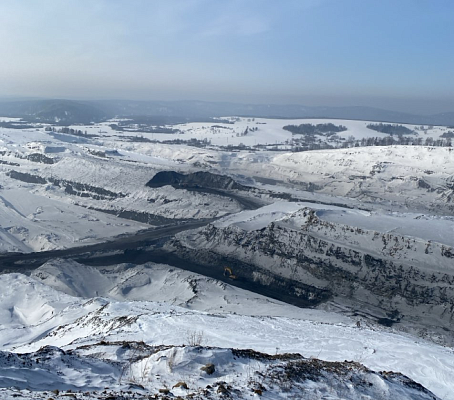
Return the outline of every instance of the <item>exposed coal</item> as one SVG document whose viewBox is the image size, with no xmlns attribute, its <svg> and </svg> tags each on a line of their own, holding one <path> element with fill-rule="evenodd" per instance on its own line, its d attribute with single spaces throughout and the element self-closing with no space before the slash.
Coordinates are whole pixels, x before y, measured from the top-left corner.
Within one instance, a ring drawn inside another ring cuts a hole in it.
<svg viewBox="0 0 454 400">
<path fill-rule="evenodd" d="M 225 175 L 214 174 L 206 171 L 200 171 L 193 173 L 183 174 L 173 171 L 160 171 L 145 185 L 149 187 L 157 188 L 169 185 L 173 186 L 175 188 L 197 188 L 247 191 L 252 188 L 240 184 L 231 178 Z"/>
</svg>

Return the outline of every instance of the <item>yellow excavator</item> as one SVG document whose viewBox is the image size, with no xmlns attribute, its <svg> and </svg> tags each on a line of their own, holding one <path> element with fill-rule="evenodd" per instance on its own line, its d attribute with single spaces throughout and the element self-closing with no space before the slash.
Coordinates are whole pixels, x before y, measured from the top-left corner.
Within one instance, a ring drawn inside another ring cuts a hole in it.
<svg viewBox="0 0 454 400">
<path fill-rule="evenodd" d="M 236 275 L 234 275 L 232 269 L 229 267 L 224 267 L 224 271 L 223 275 L 226 276 L 228 276 L 229 279 L 233 279 L 233 280 L 237 279 Z"/>
</svg>

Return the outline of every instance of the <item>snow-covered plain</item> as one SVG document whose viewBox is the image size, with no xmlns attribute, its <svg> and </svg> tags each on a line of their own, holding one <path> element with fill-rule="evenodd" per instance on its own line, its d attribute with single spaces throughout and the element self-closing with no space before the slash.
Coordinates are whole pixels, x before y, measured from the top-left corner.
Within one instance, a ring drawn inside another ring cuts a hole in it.
<svg viewBox="0 0 454 400">
<path fill-rule="evenodd" d="M 345 126 L 347 130 L 335 134 L 341 138 L 346 139 L 353 136 L 357 140 L 373 137 L 383 138 L 389 135 L 369 129 L 367 125 L 377 123 L 370 121 L 364 121 L 333 119 L 278 119 L 234 117 L 224 117 L 232 123 L 225 123 L 221 121 L 205 122 L 193 122 L 182 124 L 163 126 L 169 128 L 175 129 L 177 133 L 152 133 L 135 130 L 134 127 L 128 128 L 124 131 L 116 131 L 109 125 L 118 122 L 114 120 L 92 126 L 71 126 L 71 128 L 79 130 L 106 140 L 113 138 L 122 140 L 126 136 L 134 136 L 157 141 L 166 141 L 178 139 L 187 141 L 193 139 L 210 141 L 213 146 L 237 146 L 241 144 L 246 146 L 267 145 L 289 145 L 293 137 L 292 132 L 281 128 L 288 125 L 312 124 L 316 125 L 328 123 Z M 424 126 L 408 124 L 401 124 L 416 133 L 411 136 L 436 139 L 453 128 L 438 126 Z M 327 137 L 315 135 L 320 140 L 325 142 Z M 244 134 L 247 128 L 247 135 Z"/>
</svg>

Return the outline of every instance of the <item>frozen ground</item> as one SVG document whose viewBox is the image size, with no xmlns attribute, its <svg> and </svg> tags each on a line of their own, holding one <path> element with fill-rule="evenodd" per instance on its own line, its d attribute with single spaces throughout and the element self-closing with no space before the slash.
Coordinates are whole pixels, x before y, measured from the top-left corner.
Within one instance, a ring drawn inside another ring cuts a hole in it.
<svg viewBox="0 0 454 400">
<path fill-rule="evenodd" d="M 237 279 L 264 283 L 267 288 L 285 286 L 290 293 L 295 289 L 286 285 L 286 279 L 308 285 L 312 288 L 306 293 L 302 287 L 294 296 L 317 303 L 327 301 L 318 289 L 324 289 L 343 306 L 352 307 L 360 315 L 391 318 L 403 330 L 420 334 L 446 344 L 452 344 L 452 308 L 453 300 L 452 283 L 454 275 L 452 237 L 453 224 L 452 217 L 432 217 L 415 214 L 393 213 L 347 209 L 343 207 L 303 202 L 276 202 L 257 210 L 247 211 L 223 218 L 205 227 L 177 234 L 175 239 L 165 244 L 169 249 L 187 258 L 211 265 L 230 263 Z"/>
<path fill-rule="evenodd" d="M 453 197 L 454 152 L 450 148 L 411 146 L 370 147 L 296 153 L 268 151 L 224 151 L 215 147 L 207 148 L 146 142 L 131 142 L 124 137 L 140 133 L 114 131 L 105 123 L 100 125 L 85 127 L 74 127 L 88 132 L 87 137 L 44 131 L 45 127 L 25 130 L 0 128 L 0 190 L 1 236 L 0 251 L 25 251 L 67 247 L 80 243 L 92 243 L 106 237 L 142 229 L 140 222 L 165 223 L 180 219 L 217 217 L 241 211 L 241 206 L 231 199 L 212 194 L 179 190 L 168 187 L 157 189 L 146 188 L 145 184 L 159 170 L 195 171 L 200 169 L 220 173 L 232 174 L 245 183 L 256 186 L 260 190 L 285 192 L 297 198 L 345 204 L 357 208 L 382 209 L 407 213 L 418 212 L 422 220 L 431 220 L 431 213 L 441 217 L 437 223 L 431 221 L 429 233 L 416 229 L 415 234 L 429 240 L 441 241 L 439 226 L 444 225 L 443 215 L 454 214 Z M 250 133 L 261 144 L 268 143 L 273 136 L 278 142 L 290 135 L 282 126 L 293 123 L 322 123 L 328 120 L 257 120 L 240 119 L 233 124 L 223 124 L 230 129 L 242 129 L 254 123 L 260 129 Z M 222 136 L 225 129 L 211 127 L 207 124 L 195 123 L 179 126 L 178 137 L 196 134 L 204 138 Z M 373 131 L 365 127 L 368 122 L 331 120 L 336 124 L 343 124 L 349 129 L 341 134 L 363 137 Z M 449 128 L 435 127 L 421 131 L 419 127 L 410 126 L 420 134 L 438 136 Z M 93 210 L 101 210 L 137 220 L 118 219 Z M 269 203 L 275 201 L 271 196 L 255 193 Z M 400 230 L 393 219 L 386 228 Z M 373 224 L 380 219 L 367 218 Z M 214 134 L 213 129 L 222 130 Z"/>
<path fill-rule="evenodd" d="M 148 227 L 147 225 L 132 221 L 124 220 L 102 213 L 72 205 L 36 194 L 22 188 L 14 188 L 9 190 L 2 190 L 0 196 L 0 219 L 1 223 L 0 232 L 1 239 L 0 244 L 0 252 L 15 251 L 25 252 L 49 250 L 59 248 L 66 248 L 98 242 L 123 233 L 131 233 Z"/>
<path fill-rule="evenodd" d="M 220 218 L 213 226 L 247 232 L 263 230 L 271 224 L 298 231 L 308 225 L 308 214 L 318 219 L 311 227 L 317 239 L 335 241 L 354 250 L 366 248 L 387 260 L 404 259 L 430 271 L 452 272 L 452 261 L 439 255 L 453 247 L 454 153 L 451 148 L 414 146 L 368 147 L 298 153 L 289 152 L 293 135 L 281 127 L 291 124 L 334 122 L 348 127 L 337 136 L 356 139 L 385 136 L 366 127 L 368 121 L 318 120 L 284 120 L 236 118 L 234 123 L 193 123 L 174 126 L 180 133 L 167 134 L 112 130 L 108 122 L 94 126 L 73 126 L 88 133 L 80 136 L 45 131 L 46 126 L 23 130 L 0 128 L 0 252 L 26 252 L 69 247 L 98 242 L 120 234 L 131 234 L 147 227 L 189 219 Z M 355 320 L 342 314 L 294 307 L 213 280 L 163 265 L 116 265 L 100 269 L 88 268 L 70 261 L 52 260 L 28 277 L 15 273 L 0 276 L 0 398 L 67 398 L 50 390 L 77 390 L 77 398 L 107 398 L 112 394 L 126 396 L 153 394 L 168 387 L 176 397 L 220 398 L 219 385 L 225 386 L 233 398 L 258 398 L 259 383 L 268 389 L 260 394 L 265 398 L 299 398 L 303 392 L 308 399 L 408 399 L 432 398 L 400 376 L 378 374 L 382 371 L 397 371 L 418 382 L 444 400 L 453 399 L 454 356 L 452 349 L 364 321 L 359 329 Z M 166 170 L 189 172 L 201 170 L 227 174 L 255 189 L 243 195 L 258 198 L 267 206 L 248 212 L 234 199 L 214 193 L 192 192 L 167 186 L 155 189 L 144 186 L 156 172 Z M 356 365 L 311 365 L 312 370 L 323 369 L 324 379 L 278 382 L 269 379 L 275 371 L 288 371 L 295 360 L 252 355 L 240 356 L 231 350 L 240 348 L 271 354 L 299 353 L 304 357 L 336 362 L 350 360 L 364 364 L 372 373 Z M 419 137 L 438 139 L 449 127 L 411 127 Z M 384 246 L 374 239 L 376 234 L 401 239 L 411 247 Z M 211 141 L 206 147 L 161 143 L 173 139 Z M 211 377 L 199 370 L 208 363 L 214 363 L 218 371 Z M 149 218 L 146 223 L 117 216 Z M 259 146 L 241 151 L 226 146 Z M 186 382 L 189 389 L 172 387 L 178 382 Z M 349 378 L 336 381 L 339 371 Z M 205 393 L 208 385 L 216 390 Z"/>
<path fill-rule="evenodd" d="M 214 146 L 237 146 L 242 144 L 246 146 L 265 145 L 290 145 L 292 138 L 292 133 L 282 128 L 287 125 L 313 124 L 315 125 L 329 123 L 345 126 L 347 130 L 336 134 L 340 137 L 346 139 L 352 136 L 358 140 L 374 137 L 382 138 L 389 135 L 369 129 L 367 125 L 377 122 L 333 119 L 271 119 L 261 118 L 225 117 L 233 123 L 213 122 L 199 122 L 165 126 L 163 128 L 171 128 L 179 131 L 175 133 L 150 133 L 138 131 L 131 127 L 122 132 L 114 130 L 109 126 L 117 121 L 111 121 L 93 126 L 72 126 L 73 129 L 81 130 L 91 135 L 98 136 L 104 140 L 119 139 L 121 140 L 127 136 L 134 136 L 159 141 L 167 141 L 176 139 L 185 140 L 196 139 L 201 141 L 208 140 Z M 453 129 L 447 127 L 426 125 L 422 127 L 419 125 L 401 124 L 414 131 L 415 137 L 439 139 L 442 134 Z M 327 137 L 317 136 L 318 140 L 325 141 Z M 244 134 L 247 128 L 247 135 Z M 299 137 L 295 134 L 294 138 Z"/>
<path fill-rule="evenodd" d="M 433 216 L 416 213 L 383 212 L 348 209 L 339 206 L 302 202 L 290 202 L 278 201 L 259 209 L 243 211 L 233 215 L 222 218 L 214 223 L 215 226 L 222 227 L 233 225 L 245 230 L 256 230 L 264 228 L 272 222 L 279 221 L 303 208 L 315 209 L 315 215 L 321 220 L 363 229 L 421 239 L 425 241 L 432 241 L 454 247 L 454 217 L 447 217 Z M 297 222 L 293 222 L 298 230 L 305 224 L 301 221 L 299 227 Z"/>
<path fill-rule="evenodd" d="M 355 320 L 321 311 L 300 309 L 264 298 L 184 271 L 153 265 L 138 267 L 122 265 L 102 272 L 62 261 L 46 265 L 35 271 L 33 278 L 18 274 L 0 275 L 1 294 L 0 310 L 3 323 L 1 328 L 0 387 L 14 386 L 21 389 L 102 391 L 106 386 L 111 390 L 125 389 L 128 384 L 135 383 L 152 392 L 164 387 L 171 387 L 182 380 L 195 391 L 220 381 L 231 386 L 246 387 L 248 379 L 259 380 L 256 371 L 266 371 L 269 364 L 266 360 L 235 357 L 228 348 L 251 349 L 270 354 L 299 353 L 304 356 L 330 361 L 352 360 L 363 364 L 374 371 L 391 371 L 400 372 L 425 386 L 442 399 L 453 398 L 452 374 L 454 370 L 454 355 L 451 349 L 375 326 L 356 327 Z M 305 390 L 286 393 L 280 387 L 274 389 L 264 380 L 269 392 L 265 398 L 291 398 Z M 385 398 L 422 398 L 389 388 L 378 392 Z M 214 363 L 218 372 L 212 378 L 199 371 L 207 363 Z M 176 276 L 179 288 L 171 293 L 165 290 L 165 282 L 173 282 Z M 359 395 L 361 388 L 355 385 L 346 399 L 366 398 Z M 323 389 L 332 393 L 333 398 L 345 398 L 334 392 L 332 382 Z M 202 349 L 172 346 L 192 345 L 194 340 L 206 347 Z M 373 382 L 383 388 L 388 382 L 376 375 Z M 33 352 L 26 356 L 7 356 L 12 352 L 18 354 Z M 98 290 L 103 293 L 104 297 L 90 297 Z M 142 343 L 142 349 L 134 349 L 134 341 Z M 315 388 L 320 384 L 316 380 L 310 384 Z M 82 296 L 73 297 L 59 290 Z M 63 350 L 47 348 L 42 347 L 51 345 Z M 378 394 L 370 392 L 371 399 Z"/>
</svg>

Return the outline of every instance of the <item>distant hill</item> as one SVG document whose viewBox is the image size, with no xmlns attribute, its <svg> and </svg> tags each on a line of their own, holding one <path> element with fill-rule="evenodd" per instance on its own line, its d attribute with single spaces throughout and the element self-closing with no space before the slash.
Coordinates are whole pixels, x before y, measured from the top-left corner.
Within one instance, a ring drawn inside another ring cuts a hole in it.
<svg viewBox="0 0 454 400">
<path fill-rule="evenodd" d="M 214 117 L 233 116 L 294 119 L 301 118 L 329 118 L 362 120 L 382 122 L 436 125 L 454 125 L 454 112 L 431 115 L 418 115 L 362 106 L 348 107 L 310 107 L 299 105 L 253 104 L 242 104 L 222 102 L 188 101 L 136 101 L 118 100 L 86 101 L 56 100 L 0 100 L 0 116 L 11 117 L 20 117 L 30 121 L 53 123 L 64 125 L 79 123 L 99 122 L 116 116 L 137 118 L 142 117 L 154 117 L 159 124 L 169 124 L 193 121 L 204 121 Z"/>
<path fill-rule="evenodd" d="M 98 122 L 110 117 L 107 113 L 99 109 L 94 105 L 87 102 L 80 102 L 68 100 L 29 100 L 19 101 L 6 101 L 0 102 L 0 116 L 11 117 L 21 117 L 28 121 L 48 123 L 57 123 L 61 125 L 67 125 L 77 123 L 83 123 Z"/>
<path fill-rule="evenodd" d="M 369 107 L 358 106 L 346 107 L 310 107 L 299 105 L 253 104 L 242 104 L 222 102 L 187 101 L 134 101 L 111 100 L 93 102 L 102 110 L 120 116 L 145 116 L 143 115 L 174 117 L 193 119 L 230 116 L 297 119 L 295 118 L 330 118 L 364 120 L 383 122 L 440 125 L 454 125 L 454 112 L 432 115 L 417 115 Z"/>
</svg>

